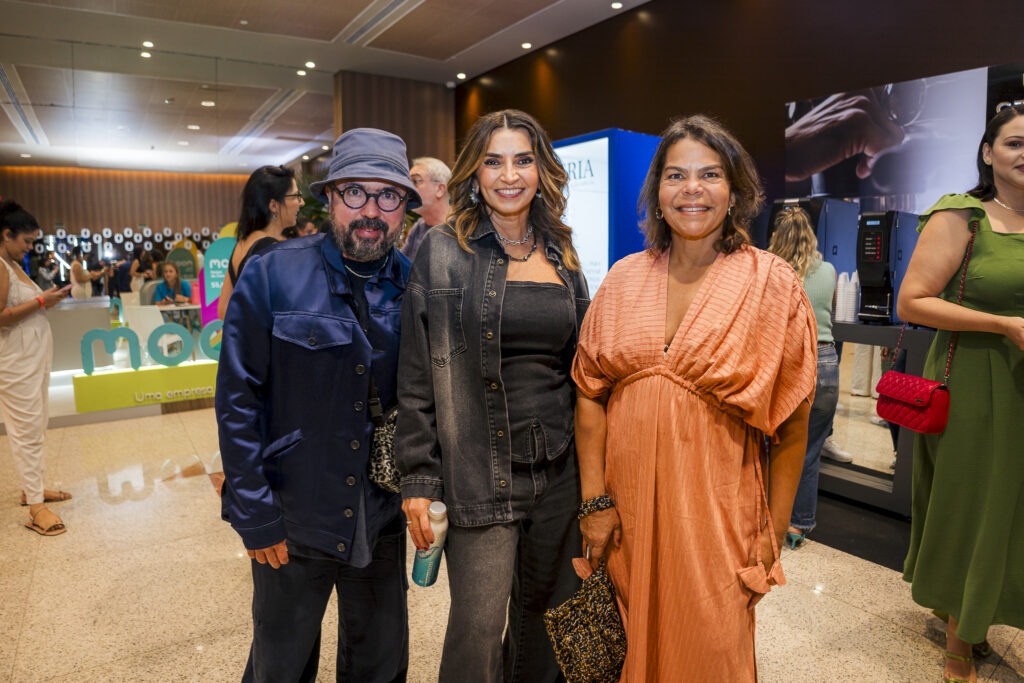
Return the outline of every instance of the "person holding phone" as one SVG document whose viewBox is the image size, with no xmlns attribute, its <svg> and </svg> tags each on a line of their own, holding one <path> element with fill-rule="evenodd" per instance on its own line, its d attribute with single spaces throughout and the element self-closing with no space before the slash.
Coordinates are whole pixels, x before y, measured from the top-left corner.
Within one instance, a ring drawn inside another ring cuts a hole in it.
<svg viewBox="0 0 1024 683">
<path fill-rule="evenodd" d="M 46 490 L 43 485 L 44 463 L 44 438 L 48 420 L 48 394 L 52 354 L 52 335 L 45 312 L 67 297 L 71 287 L 40 289 L 21 267 L 39 229 L 36 220 L 17 203 L 9 200 L 0 203 L 0 288 L 0 407 L 22 489 L 21 504 L 29 506 L 30 519 L 26 527 L 42 535 L 49 536 L 65 533 L 66 528 L 61 518 L 47 508 L 45 503 L 69 500 L 71 495 L 61 491 Z"/>
</svg>

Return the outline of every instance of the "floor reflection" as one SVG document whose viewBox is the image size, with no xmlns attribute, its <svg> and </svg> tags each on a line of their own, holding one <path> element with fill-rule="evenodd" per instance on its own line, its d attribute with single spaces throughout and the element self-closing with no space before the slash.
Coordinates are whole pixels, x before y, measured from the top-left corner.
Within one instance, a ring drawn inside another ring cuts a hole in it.
<svg viewBox="0 0 1024 683">
<path fill-rule="evenodd" d="M 833 440 L 838 447 L 853 456 L 853 465 L 870 469 L 891 478 L 894 459 L 894 446 L 888 424 L 877 417 L 875 397 L 851 395 L 853 384 L 855 347 L 861 347 L 861 353 L 868 352 L 871 356 L 866 379 L 862 377 L 861 388 L 866 385 L 869 391 L 876 385 L 880 374 L 880 363 L 876 357 L 879 353 L 879 347 L 874 347 L 845 343 L 840 358 L 839 400 L 833 425 Z"/>
</svg>

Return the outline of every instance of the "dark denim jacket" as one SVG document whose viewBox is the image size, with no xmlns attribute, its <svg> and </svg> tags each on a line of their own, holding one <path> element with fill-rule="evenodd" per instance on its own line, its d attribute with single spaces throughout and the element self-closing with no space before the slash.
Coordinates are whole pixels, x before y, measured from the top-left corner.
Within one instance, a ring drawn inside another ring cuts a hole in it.
<svg viewBox="0 0 1024 683">
<path fill-rule="evenodd" d="M 471 254 L 461 248 L 448 225 L 433 229 L 424 237 L 411 272 L 403 305 L 398 397 L 400 406 L 396 438 L 396 451 L 403 498 L 419 497 L 444 500 L 452 523 L 461 526 L 475 526 L 512 521 L 511 494 L 511 449 L 508 411 L 500 370 L 500 319 L 509 262 L 498 242 L 492 225 L 485 219 L 470 238 Z M 546 254 L 572 295 L 576 314 L 575 331 L 566 352 L 566 368 L 571 364 L 582 320 L 590 301 L 585 280 L 581 272 L 565 268 L 559 246 L 546 243 Z M 572 413 L 564 416 L 571 434 Z M 546 453 L 540 457 L 554 457 L 558 453 Z"/>
<path fill-rule="evenodd" d="M 368 281 L 365 290 L 371 313 L 369 337 L 363 332 L 349 303 L 350 289 L 338 246 L 329 236 L 320 235 L 282 243 L 250 259 L 232 295 L 224 325 L 215 400 L 225 477 L 222 511 L 249 549 L 265 548 L 286 539 L 349 561 L 358 524 L 360 492 L 365 496 L 366 542 L 372 548 L 378 535 L 400 512 L 400 496 L 383 491 L 367 478 L 372 426 L 366 407 L 371 373 L 385 405 L 394 398 L 402 300 L 410 262 L 395 249 L 381 272 Z"/>
</svg>

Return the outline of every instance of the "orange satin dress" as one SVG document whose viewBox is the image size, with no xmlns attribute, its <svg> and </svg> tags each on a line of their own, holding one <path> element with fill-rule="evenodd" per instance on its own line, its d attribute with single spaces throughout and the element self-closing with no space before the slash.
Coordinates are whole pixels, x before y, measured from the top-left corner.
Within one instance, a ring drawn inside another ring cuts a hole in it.
<svg viewBox="0 0 1024 683">
<path fill-rule="evenodd" d="M 616 263 L 595 295 L 583 324 L 572 375 L 582 393 L 592 398 L 607 396 L 606 485 L 622 521 L 622 545 L 609 553 L 608 570 L 626 609 L 628 651 L 622 680 L 631 683 L 692 680 L 757 681 L 754 642 L 754 603 L 775 584 L 785 583 L 778 560 L 767 573 L 757 561 L 759 529 L 767 524 L 768 509 L 763 495 L 760 459 L 765 442 L 805 399 L 814 399 L 817 328 L 811 307 L 794 270 L 778 257 L 752 247 L 719 255 L 708 272 L 666 352 L 664 348 L 669 255 L 634 254 Z"/>
</svg>

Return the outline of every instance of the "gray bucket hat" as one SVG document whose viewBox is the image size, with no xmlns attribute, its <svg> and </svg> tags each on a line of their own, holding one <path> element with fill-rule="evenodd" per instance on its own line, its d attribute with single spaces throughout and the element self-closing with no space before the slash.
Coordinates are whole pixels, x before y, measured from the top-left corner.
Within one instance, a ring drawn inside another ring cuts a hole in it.
<svg viewBox="0 0 1024 683">
<path fill-rule="evenodd" d="M 406 146 L 401 138 L 389 132 L 372 128 L 359 128 L 346 131 L 335 141 L 327 178 L 309 185 L 310 192 L 319 199 L 326 202 L 326 186 L 347 179 L 377 180 L 392 183 L 408 190 L 407 210 L 421 206 L 421 199 L 411 181 Z"/>
</svg>

